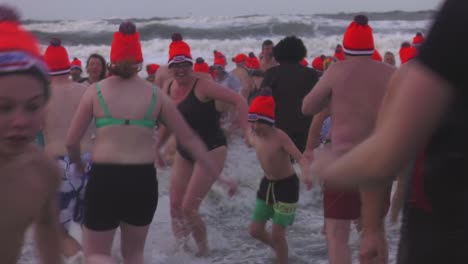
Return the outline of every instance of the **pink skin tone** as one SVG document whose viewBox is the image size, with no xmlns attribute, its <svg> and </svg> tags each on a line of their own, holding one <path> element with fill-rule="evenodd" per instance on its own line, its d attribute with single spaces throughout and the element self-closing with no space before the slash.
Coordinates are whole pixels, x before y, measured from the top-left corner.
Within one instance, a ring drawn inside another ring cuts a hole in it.
<svg viewBox="0 0 468 264">
<path fill-rule="evenodd" d="M 323 151 L 338 156 L 346 152 L 369 136 L 374 129 L 378 112 L 384 96 L 388 82 L 395 69 L 391 66 L 373 61 L 368 57 L 358 57 L 348 56 L 346 61 L 333 64 L 325 73 L 311 92 L 304 98 L 302 110 L 306 114 L 316 114 L 323 110 L 326 106 L 330 107 L 330 115 L 332 119 L 330 151 Z M 383 210 L 387 186 L 383 187 L 379 190 L 360 190 L 362 206 L 361 211 L 361 219 L 364 230 L 361 237 L 361 263 L 368 263 L 376 258 L 379 263 L 386 263 L 387 255 L 385 241 L 382 237 L 384 231 L 381 213 Z M 350 220 L 330 219 L 326 218 L 326 226 L 330 263 L 351 263 L 351 257 L 348 244 L 350 224 Z"/>
<path fill-rule="evenodd" d="M 99 81 L 100 75 L 105 65 L 102 65 L 101 61 L 97 58 L 91 58 L 87 67 L 87 72 L 89 76 L 89 82 L 92 83 Z"/>
<path fill-rule="evenodd" d="M 1 77 L 0 96 L 0 127 L 3 127 L 0 131 L 0 153 L 11 155 L 21 153 L 40 131 L 45 116 L 44 105 L 46 101 L 44 94 L 44 90 L 40 83 L 36 78 L 28 76 L 7 76 Z M 15 89 L 10 88 L 15 86 Z"/>
<path fill-rule="evenodd" d="M 227 150 L 225 146 L 221 146 L 208 152 L 208 156 L 213 160 L 216 165 L 214 178 L 206 177 L 206 170 L 199 165 L 199 161 L 193 163 L 184 159 L 177 153 L 175 157 L 174 163 L 171 175 L 170 194 L 171 212 L 173 232 L 179 243 L 184 244 L 191 234 L 194 238 L 199 250 L 198 255 L 203 256 L 208 254 L 208 247 L 206 226 L 198 212 L 201 203 L 213 184 L 218 180 L 224 183 L 228 184 L 226 180 L 219 176 L 224 166 Z M 244 99 L 240 95 L 222 87 L 218 84 L 210 80 L 199 79 L 195 92 L 195 96 L 202 102 L 206 102 L 210 100 L 215 100 L 235 105 L 241 119 L 241 127 L 246 135 L 248 130 L 247 117 L 247 105 Z M 179 63 L 171 66 L 170 70 L 175 81 L 172 87 L 171 94 L 180 97 L 173 99 L 177 102 L 182 101 L 189 93 L 195 81 L 196 77 L 192 71 L 191 63 Z M 160 135 L 163 139 L 168 135 Z"/>
</svg>

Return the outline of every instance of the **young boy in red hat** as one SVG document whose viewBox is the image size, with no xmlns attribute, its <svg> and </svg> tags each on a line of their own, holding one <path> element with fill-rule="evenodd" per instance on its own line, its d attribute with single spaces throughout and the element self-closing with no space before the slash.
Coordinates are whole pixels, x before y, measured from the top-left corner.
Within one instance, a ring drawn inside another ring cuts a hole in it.
<svg viewBox="0 0 468 264">
<path fill-rule="evenodd" d="M 0 213 L 0 264 L 17 264 L 26 230 L 34 224 L 36 244 L 39 250 L 41 263 L 54 264 L 62 263 L 60 256 L 59 229 L 56 194 L 61 176 L 55 162 L 47 157 L 40 148 L 33 143 L 35 137 L 39 132 L 44 120 L 46 105 L 50 95 L 49 81 L 46 66 L 41 58 L 38 44 L 35 38 L 21 27 L 15 11 L 0 4 L 0 172 Z"/>
<path fill-rule="evenodd" d="M 375 51 L 372 29 L 368 24 L 368 17 L 359 14 L 349 25 L 344 35 L 343 44 L 346 60 L 335 63 L 327 70 L 312 90 L 304 99 L 302 106 L 303 113 L 307 115 L 314 115 L 329 106 L 332 121 L 330 150 L 338 155 L 347 151 L 358 144 L 372 132 L 380 105 L 386 90 L 387 84 L 395 70 L 392 66 L 373 60 L 372 56 Z M 355 189 L 345 191 L 334 188 L 325 182 L 324 187 L 324 205 L 325 227 L 327 241 L 329 264 L 352 264 L 350 248 L 348 244 L 351 222 L 359 220 L 364 228 L 361 234 L 361 261 L 377 261 L 374 263 L 386 263 L 387 259 L 385 232 L 383 221 L 390 194 L 390 184 L 374 191 Z M 309 144 L 303 156 L 308 157 L 313 157 Z M 308 138 L 309 141 L 317 142 L 319 140 Z M 318 131 L 308 135 L 320 135 Z M 305 178 L 313 176 L 308 174 Z"/>
<path fill-rule="evenodd" d="M 261 180 L 257 195 L 256 203 L 253 214 L 253 218 L 249 228 L 249 232 L 251 236 L 269 246 L 273 249 L 280 264 L 288 263 L 288 246 L 286 238 L 286 228 L 294 223 L 295 213 L 299 196 L 299 180 L 295 172 L 291 162 L 291 156 L 298 161 L 302 160 L 302 155 L 298 149 L 286 133 L 274 126 L 275 120 L 275 103 L 273 98 L 269 92 L 268 88 L 264 88 L 261 94 L 254 99 L 249 109 L 248 121 L 251 122 L 252 132 L 251 143 L 256 151 L 257 157 L 264 171 L 265 176 Z M 273 221 L 271 234 L 265 230 L 266 222 L 270 219 Z"/>
</svg>

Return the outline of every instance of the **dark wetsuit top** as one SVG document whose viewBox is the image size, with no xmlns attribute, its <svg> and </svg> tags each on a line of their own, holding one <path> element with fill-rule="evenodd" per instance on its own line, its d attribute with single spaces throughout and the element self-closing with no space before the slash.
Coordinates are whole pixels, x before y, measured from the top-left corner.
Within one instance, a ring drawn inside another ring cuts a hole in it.
<svg viewBox="0 0 468 264">
<path fill-rule="evenodd" d="M 466 45 L 468 38 L 468 0 L 447 0 L 438 14 L 427 38 L 420 50 L 418 60 L 452 85 L 453 99 L 449 107 L 425 148 L 424 156 L 424 191 L 432 208 L 430 214 L 417 208 L 409 206 L 405 212 L 404 223 L 401 239 L 398 264 L 417 263 L 468 263 L 468 93 L 468 51 Z"/>
<path fill-rule="evenodd" d="M 195 90 L 199 79 L 197 79 L 194 84 L 191 90 L 184 100 L 179 103 L 178 108 L 185 120 L 189 125 L 198 135 L 205 144 L 209 151 L 218 147 L 227 145 L 227 141 L 221 128 L 219 120 L 220 118 L 220 112 L 217 111 L 214 99 L 207 102 L 201 102 L 195 95 Z M 181 156 L 188 160 L 193 161 L 191 155 L 178 144 L 177 149 Z M 172 86 L 171 82 L 168 89 Z"/>
<path fill-rule="evenodd" d="M 275 116 L 275 122 L 276 126 L 284 131 L 293 141 L 300 151 L 304 151 L 307 138 L 308 130 L 312 120 L 312 116 L 304 116 L 301 111 L 303 98 L 308 94 L 318 81 L 318 76 L 316 71 L 310 68 L 304 67 L 298 63 L 282 63 L 279 65 L 271 68 L 265 73 L 265 77 L 262 83 L 261 87 L 271 86 L 273 97 L 276 103 Z"/>
</svg>

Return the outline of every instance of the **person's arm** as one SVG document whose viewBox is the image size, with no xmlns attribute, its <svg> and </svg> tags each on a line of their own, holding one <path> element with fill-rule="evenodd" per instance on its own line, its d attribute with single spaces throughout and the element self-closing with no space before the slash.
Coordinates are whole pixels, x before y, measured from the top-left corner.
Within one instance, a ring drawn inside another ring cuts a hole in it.
<svg viewBox="0 0 468 264">
<path fill-rule="evenodd" d="M 315 115 L 314 116 L 311 125 L 309 128 L 307 141 L 306 145 L 306 149 L 304 153 L 304 155 L 306 154 L 311 155 L 314 149 L 320 145 L 320 135 L 324 122 L 329 115 L 329 109 L 328 107 L 324 109 L 319 113 Z M 312 156 L 311 156 L 307 158 L 312 158 Z"/>
<path fill-rule="evenodd" d="M 62 263 L 60 237 L 60 228 L 58 216 L 58 209 L 56 191 L 59 185 L 60 174 L 58 168 L 54 168 L 52 172 L 50 170 L 46 173 L 50 173 L 52 177 L 55 181 L 52 188 L 50 188 L 51 192 L 48 200 L 42 209 L 39 217 L 35 223 L 34 227 L 35 229 L 35 238 L 40 257 L 41 263 L 46 264 L 57 264 Z"/>
<path fill-rule="evenodd" d="M 244 133 L 244 138 L 247 138 L 249 130 L 247 118 L 248 116 L 248 106 L 246 100 L 239 94 L 231 90 L 224 88 L 220 85 L 214 82 L 199 80 L 204 84 L 200 85 L 198 91 L 200 96 L 207 99 L 212 99 L 223 103 L 235 105 L 240 121 L 240 125 Z"/>
<path fill-rule="evenodd" d="M 306 96 L 303 100 L 302 105 L 302 113 L 305 115 L 314 115 L 318 113 L 324 109 L 329 103 L 332 91 L 330 82 L 333 77 L 332 74 L 333 69 L 332 68 L 328 69 L 319 81 L 318 81 L 312 89 Z"/>
<path fill-rule="evenodd" d="M 82 97 L 79 104 L 77 111 L 72 119 L 71 123 L 66 139 L 66 146 L 71 160 L 77 164 L 81 164 L 80 151 L 80 142 L 86 132 L 93 117 L 93 95 L 96 89 L 95 85 L 91 85 L 86 91 Z"/>
<path fill-rule="evenodd" d="M 322 156 L 321 161 L 316 161 L 314 166 L 319 175 L 328 182 L 343 185 L 353 185 L 379 183 L 383 180 L 389 181 L 401 168 L 404 163 L 414 157 L 416 153 L 428 139 L 440 121 L 452 98 L 452 89 L 448 82 L 420 63 L 416 61 L 402 66 L 391 79 L 377 122 L 376 129 L 370 137 L 342 156 L 335 158 L 332 152 Z"/>
</svg>

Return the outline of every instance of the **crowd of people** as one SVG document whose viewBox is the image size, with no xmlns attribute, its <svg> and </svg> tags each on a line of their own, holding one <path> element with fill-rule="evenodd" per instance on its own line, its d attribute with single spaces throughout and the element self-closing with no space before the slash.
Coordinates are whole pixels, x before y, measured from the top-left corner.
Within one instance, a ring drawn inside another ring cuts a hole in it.
<svg viewBox="0 0 468 264">
<path fill-rule="evenodd" d="M 179 249 L 184 250 L 192 237 L 198 248 L 197 257 L 209 256 L 207 229 L 199 210 L 203 200 L 216 182 L 225 185 L 231 196 L 236 192 L 237 182 L 222 173 L 226 159 L 229 137 L 237 131 L 255 151 L 264 174 L 259 184 L 250 226 L 246 228 L 252 237 L 272 248 L 279 264 L 288 263 L 287 228 L 294 223 L 301 182 L 307 188 L 321 184 L 323 195 L 324 228 L 330 264 L 353 263 L 348 242 L 352 223 L 356 223 L 360 236 L 359 261 L 364 264 L 389 263 L 384 220 L 389 210 L 392 222 L 396 222 L 401 208 L 405 208 L 397 263 L 464 263 L 468 257 L 465 173 L 467 156 L 464 135 L 467 128 L 463 119 L 466 105 L 464 69 L 466 52 L 458 38 L 466 33 L 466 28 L 454 24 L 468 25 L 464 12 L 468 5 L 460 0 L 446 0 L 426 38 L 418 31 L 412 41 L 402 42 L 399 54 L 402 67 L 396 68 L 394 53 L 385 52 L 383 58 L 375 47 L 371 23 L 365 15 L 357 15 L 345 30 L 342 43 L 337 45 L 332 56 L 320 54 L 314 58 L 308 68 L 307 50 L 300 38 L 291 35 L 276 43 L 266 40 L 258 57 L 253 53 L 236 55 L 231 61 L 237 66 L 230 73 L 226 69 L 228 60 L 222 52 L 215 50 L 211 67 L 204 58 L 193 58 L 190 46 L 179 33 L 172 34 L 167 65 L 146 64 L 147 79 L 139 77 L 144 62 L 138 29 L 133 22 L 122 22 L 113 36 L 109 62 L 100 54 L 91 54 L 86 62 L 87 78 L 82 78 L 83 64 L 75 57 L 72 61 L 59 38 L 52 38 L 43 54 L 34 36 L 22 28 L 15 10 L 0 5 L 0 122 L 2 137 L 0 144 L 0 208 L 3 213 L 0 219 L 0 263 L 13 264 L 18 259 L 26 230 L 33 224 L 42 263 L 114 263 L 111 250 L 116 230 L 120 228 L 122 260 L 126 264 L 143 264 L 146 237 L 158 204 L 157 168 L 170 166 L 170 213 L 172 230 Z M 81 226 L 82 241 L 77 241 L 68 231 L 73 221 Z M 272 219 L 271 233 L 266 230 L 266 223 Z M 390 197 L 395 180 L 397 189 Z"/>
</svg>

